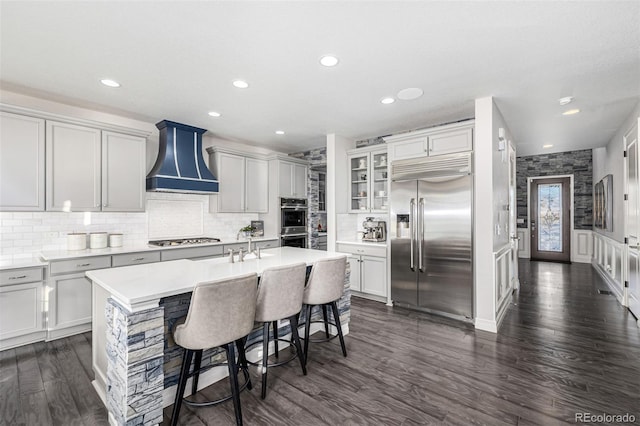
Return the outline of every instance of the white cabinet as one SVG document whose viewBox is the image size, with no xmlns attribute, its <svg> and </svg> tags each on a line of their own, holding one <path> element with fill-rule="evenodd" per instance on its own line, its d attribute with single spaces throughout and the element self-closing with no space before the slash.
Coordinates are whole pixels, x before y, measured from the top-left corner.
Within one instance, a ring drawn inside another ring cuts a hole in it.
<svg viewBox="0 0 640 426">
<path fill-rule="evenodd" d="M 102 131 L 102 190 L 101 194 L 102 204 L 102 211 L 116 211 L 120 212 L 133 211 L 144 211 L 146 197 L 145 180 L 146 158 L 146 139 L 141 137 L 105 131 Z"/>
<path fill-rule="evenodd" d="M 379 245 L 372 245 L 338 242 L 336 250 L 339 252 L 349 253 L 353 255 L 348 259 L 350 266 L 351 273 L 350 280 L 350 288 L 358 295 L 379 301 L 386 301 L 387 291 L 387 270 L 386 247 Z"/>
<path fill-rule="evenodd" d="M 43 279 L 43 267 L 38 267 L 5 270 L 0 272 L 0 350 L 7 349 L 41 340 L 44 336 Z"/>
<path fill-rule="evenodd" d="M 146 140 L 141 137 L 125 135 L 67 123 L 47 121 L 46 126 L 46 210 L 57 211 L 69 208 L 73 211 L 144 211 L 145 191 L 145 164 Z"/>
<path fill-rule="evenodd" d="M 287 198 L 307 198 L 307 169 L 306 165 L 288 161 L 278 160 L 277 163 L 278 170 L 279 196 Z"/>
<path fill-rule="evenodd" d="M 41 119 L 4 112 L 0 112 L 0 211 L 44 211 L 45 205 L 45 121 Z"/>
<path fill-rule="evenodd" d="M 100 130 L 66 123 L 47 121 L 46 130 L 46 168 L 47 172 L 46 193 L 46 209 L 60 211 L 68 205 L 74 211 L 101 211 L 101 134 Z"/>
<path fill-rule="evenodd" d="M 207 246 L 193 247 L 179 248 L 161 251 L 160 254 L 161 261 L 165 261 L 181 259 L 193 259 L 191 260 L 219 257 L 223 255 L 223 245 L 215 245 L 213 246 Z"/>
<path fill-rule="evenodd" d="M 468 120 L 463 122 L 395 135 L 383 138 L 389 147 L 390 160 L 398 160 L 426 156 L 433 156 L 473 150 L 473 138 L 474 120 Z"/>
<path fill-rule="evenodd" d="M 217 196 L 217 212 L 239 212 L 264 213 L 268 211 L 269 166 L 266 160 L 224 151 L 217 148 L 208 148 L 209 162 L 220 183 L 220 190 Z"/>
<path fill-rule="evenodd" d="M 349 203 L 351 212 L 386 212 L 388 209 L 388 172 L 387 151 L 385 146 L 382 149 L 378 148 L 374 150 L 369 149 L 365 150 L 355 150 L 351 151 L 348 157 L 350 184 L 350 196 Z"/>
<path fill-rule="evenodd" d="M 50 288 L 46 301 L 48 316 L 48 328 L 47 339 L 51 340 L 91 330 L 92 314 L 92 298 L 91 281 L 85 277 L 84 272 L 88 270 L 111 268 L 111 256 L 96 256 L 56 261 L 50 263 L 48 284 Z"/>
</svg>

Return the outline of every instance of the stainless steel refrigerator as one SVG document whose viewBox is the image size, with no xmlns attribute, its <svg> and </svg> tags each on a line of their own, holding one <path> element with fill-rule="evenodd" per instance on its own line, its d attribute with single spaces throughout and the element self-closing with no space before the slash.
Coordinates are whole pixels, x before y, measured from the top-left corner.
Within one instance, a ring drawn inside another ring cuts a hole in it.
<svg viewBox="0 0 640 426">
<path fill-rule="evenodd" d="M 473 270 L 472 266 L 473 248 L 472 235 L 473 197 L 472 153 L 462 153 L 393 162 L 391 170 L 391 195 L 390 227 L 391 249 L 391 297 L 394 304 L 414 308 L 465 320 L 473 319 Z"/>
</svg>

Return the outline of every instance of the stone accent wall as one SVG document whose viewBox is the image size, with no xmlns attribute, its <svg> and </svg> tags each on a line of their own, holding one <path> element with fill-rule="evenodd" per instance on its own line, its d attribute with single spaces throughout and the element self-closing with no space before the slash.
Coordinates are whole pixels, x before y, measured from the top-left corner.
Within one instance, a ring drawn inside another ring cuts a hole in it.
<svg viewBox="0 0 640 426">
<path fill-rule="evenodd" d="M 319 213 L 319 198 L 318 194 L 319 182 L 319 172 L 313 167 L 326 166 L 326 147 L 318 148 L 302 152 L 290 154 L 290 156 L 308 161 L 309 163 L 307 183 L 307 188 L 309 212 L 308 228 L 309 242 L 308 248 L 314 249 L 318 249 L 318 225 L 322 222 L 326 228 L 326 214 Z"/>
<path fill-rule="evenodd" d="M 119 425 L 150 425 L 161 424 L 163 417 L 162 407 L 163 371 L 163 341 L 164 337 L 163 316 L 163 308 L 151 309 L 132 314 L 111 299 L 109 299 L 105 309 L 107 329 L 107 354 L 108 358 L 107 379 L 107 407 Z"/>
<path fill-rule="evenodd" d="M 528 206 L 527 191 L 528 177 L 562 175 L 574 175 L 574 228 L 591 230 L 593 219 L 593 203 L 592 199 L 593 183 L 592 158 L 592 149 L 522 157 L 518 157 L 516 165 L 517 171 L 517 215 L 519 219 L 524 219 L 525 222 L 517 227 L 526 228 Z"/>
</svg>

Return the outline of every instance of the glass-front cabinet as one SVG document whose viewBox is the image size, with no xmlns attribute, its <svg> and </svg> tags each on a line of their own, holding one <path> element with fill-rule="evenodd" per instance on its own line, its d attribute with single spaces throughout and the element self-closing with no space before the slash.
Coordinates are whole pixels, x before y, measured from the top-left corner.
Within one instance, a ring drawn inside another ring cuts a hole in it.
<svg viewBox="0 0 640 426">
<path fill-rule="evenodd" d="M 388 175 L 387 152 L 385 145 L 384 149 L 370 150 L 364 151 L 360 150 L 352 151 L 348 157 L 349 165 L 350 187 L 350 208 L 351 212 L 386 212 L 388 209 Z"/>
</svg>

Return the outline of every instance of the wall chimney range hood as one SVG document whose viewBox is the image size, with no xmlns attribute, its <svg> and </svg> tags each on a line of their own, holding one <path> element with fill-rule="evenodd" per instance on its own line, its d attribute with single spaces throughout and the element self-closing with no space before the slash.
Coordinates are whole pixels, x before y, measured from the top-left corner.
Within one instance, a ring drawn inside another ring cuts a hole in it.
<svg viewBox="0 0 640 426">
<path fill-rule="evenodd" d="M 208 168 L 202 155 L 202 136 L 207 130 L 194 127 L 170 121 L 164 120 L 155 125 L 160 130 L 158 158 L 146 179 L 146 191 L 193 193 L 217 193 L 219 189 L 219 183 Z"/>
</svg>

